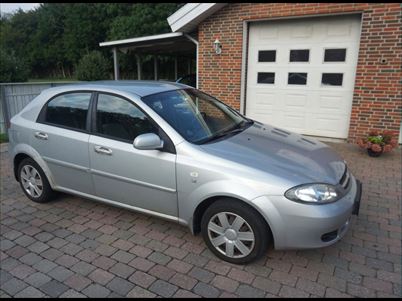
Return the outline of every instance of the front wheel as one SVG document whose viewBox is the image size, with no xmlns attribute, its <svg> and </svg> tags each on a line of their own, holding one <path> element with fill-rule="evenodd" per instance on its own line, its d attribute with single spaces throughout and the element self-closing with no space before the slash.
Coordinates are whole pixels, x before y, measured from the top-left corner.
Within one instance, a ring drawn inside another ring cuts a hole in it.
<svg viewBox="0 0 402 301">
<path fill-rule="evenodd" d="M 257 259 L 263 255 L 267 250 L 271 235 L 269 228 L 266 223 L 258 212 L 244 203 L 231 199 L 222 199 L 213 203 L 205 212 L 201 221 L 201 229 L 204 240 L 211 251 L 218 257 L 226 261 L 237 264 L 241 264 L 248 263 Z"/>
</svg>

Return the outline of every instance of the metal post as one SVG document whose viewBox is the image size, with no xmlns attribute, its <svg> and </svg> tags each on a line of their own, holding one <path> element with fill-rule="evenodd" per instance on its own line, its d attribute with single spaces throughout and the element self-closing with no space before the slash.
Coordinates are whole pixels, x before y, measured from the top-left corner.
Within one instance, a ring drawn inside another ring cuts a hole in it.
<svg viewBox="0 0 402 301">
<path fill-rule="evenodd" d="M 174 77 L 176 81 L 178 78 L 178 63 L 177 56 L 175 56 L 174 59 Z"/>
<path fill-rule="evenodd" d="M 2 106 L 3 117 L 4 121 L 5 133 L 7 133 L 10 125 L 10 117 L 8 105 L 6 98 L 5 90 L 5 86 L 4 85 L 0 85 L 0 89 L 1 101 L 0 105 Z"/>
<path fill-rule="evenodd" d="M 137 67 L 137 79 L 140 80 L 141 80 L 141 61 L 139 55 L 136 55 Z"/>
<path fill-rule="evenodd" d="M 117 50 L 114 46 L 113 51 L 114 68 L 114 79 L 117 80 L 119 79 L 119 66 L 118 61 Z"/>
<path fill-rule="evenodd" d="M 154 57 L 154 80 L 157 81 L 158 79 L 158 62 L 156 54 Z"/>
<path fill-rule="evenodd" d="M 191 74 L 191 58 L 187 60 L 189 61 L 186 62 L 188 62 L 187 66 L 188 68 L 188 72 L 186 73 Z"/>
<path fill-rule="evenodd" d="M 184 36 L 185 36 L 196 45 L 196 87 L 198 90 L 199 84 L 199 80 L 198 76 L 199 68 L 199 45 L 198 41 L 193 38 L 187 34 L 184 34 Z"/>
</svg>

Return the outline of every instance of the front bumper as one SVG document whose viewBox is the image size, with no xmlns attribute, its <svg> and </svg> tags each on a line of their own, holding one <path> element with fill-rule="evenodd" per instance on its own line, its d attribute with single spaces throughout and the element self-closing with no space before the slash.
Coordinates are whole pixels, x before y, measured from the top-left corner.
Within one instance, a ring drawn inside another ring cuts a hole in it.
<svg viewBox="0 0 402 301">
<path fill-rule="evenodd" d="M 328 246 L 334 243 L 343 237 L 349 228 L 351 216 L 353 214 L 357 215 L 359 211 L 362 186 L 360 181 L 356 179 L 351 174 L 351 187 L 348 193 L 341 199 L 333 203 L 322 205 L 314 205 L 297 203 L 287 199 L 283 196 L 263 196 L 252 200 L 255 205 L 265 217 L 269 224 L 274 238 L 275 249 L 301 249 L 316 248 Z"/>
<path fill-rule="evenodd" d="M 362 183 L 357 179 L 356 178 L 357 191 L 356 196 L 354 201 L 354 205 L 352 213 L 353 215 L 357 215 L 359 214 L 360 204 L 361 197 L 362 191 Z"/>
</svg>

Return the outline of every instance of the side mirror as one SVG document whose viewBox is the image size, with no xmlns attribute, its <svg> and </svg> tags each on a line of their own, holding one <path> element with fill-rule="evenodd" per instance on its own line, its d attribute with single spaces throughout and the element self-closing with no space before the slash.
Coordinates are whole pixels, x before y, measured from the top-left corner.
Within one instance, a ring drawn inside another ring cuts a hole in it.
<svg viewBox="0 0 402 301">
<path fill-rule="evenodd" d="M 157 135 L 153 133 L 146 133 L 148 134 L 143 134 L 136 137 L 133 144 L 135 148 L 136 148 L 140 150 L 154 150 L 163 148 L 164 143 L 162 139 Z"/>
</svg>

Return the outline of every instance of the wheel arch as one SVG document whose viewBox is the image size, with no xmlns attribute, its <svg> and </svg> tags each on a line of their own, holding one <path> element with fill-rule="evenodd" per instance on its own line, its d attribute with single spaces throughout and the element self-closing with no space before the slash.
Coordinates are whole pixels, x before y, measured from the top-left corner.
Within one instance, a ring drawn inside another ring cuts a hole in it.
<svg viewBox="0 0 402 301">
<path fill-rule="evenodd" d="M 19 144 L 14 147 L 12 154 L 12 157 L 14 176 L 18 182 L 18 168 L 20 163 L 26 158 L 30 158 L 38 164 L 43 171 L 52 189 L 54 189 L 56 185 L 55 184 L 51 173 L 46 163 L 37 151 L 30 146 L 26 144 Z"/>
<path fill-rule="evenodd" d="M 270 238 L 273 245 L 275 244 L 274 240 L 274 236 L 272 232 L 272 228 L 270 224 L 265 215 L 261 213 L 259 209 L 251 202 L 242 199 L 237 197 L 225 195 L 217 195 L 215 196 L 209 197 L 200 202 L 196 208 L 193 215 L 191 225 L 191 230 L 194 235 L 200 234 L 201 230 L 201 220 L 203 215 L 209 206 L 218 200 L 223 199 L 230 199 L 236 202 L 239 202 L 247 206 L 252 210 L 256 212 L 262 219 L 265 223 L 269 231 Z"/>
</svg>

